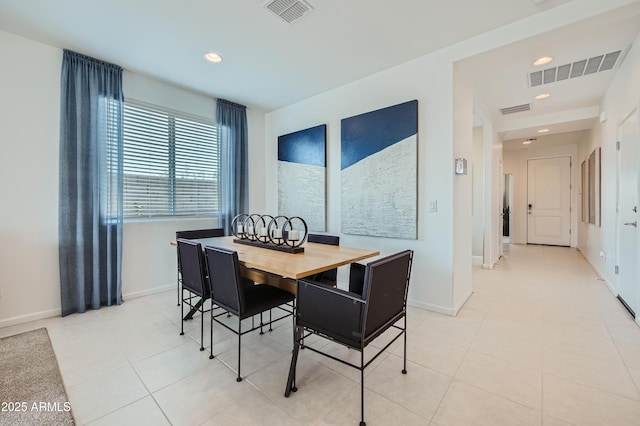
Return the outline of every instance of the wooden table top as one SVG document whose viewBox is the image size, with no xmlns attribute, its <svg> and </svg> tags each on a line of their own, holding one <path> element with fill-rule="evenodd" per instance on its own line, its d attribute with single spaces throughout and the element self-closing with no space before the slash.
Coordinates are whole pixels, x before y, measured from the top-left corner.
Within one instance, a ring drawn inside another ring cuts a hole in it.
<svg viewBox="0 0 640 426">
<path fill-rule="evenodd" d="M 379 255 L 379 251 L 360 249 L 306 242 L 303 246 L 305 250 L 303 253 L 294 254 L 236 243 L 233 242 L 233 236 L 211 238 L 193 239 L 205 246 L 211 246 L 225 248 L 237 251 L 240 264 L 247 268 L 255 269 L 288 278 L 297 279 Z"/>
</svg>

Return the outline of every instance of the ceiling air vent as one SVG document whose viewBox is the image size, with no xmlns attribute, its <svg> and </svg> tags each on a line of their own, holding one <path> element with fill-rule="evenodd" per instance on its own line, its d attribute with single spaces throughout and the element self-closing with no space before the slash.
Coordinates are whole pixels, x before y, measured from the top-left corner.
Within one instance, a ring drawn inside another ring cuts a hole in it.
<svg viewBox="0 0 640 426">
<path fill-rule="evenodd" d="M 273 0 L 264 5 L 265 8 L 276 15 L 286 23 L 293 23 L 314 10 L 307 2 L 300 0 Z"/>
<path fill-rule="evenodd" d="M 624 57 L 623 50 L 619 50 L 605 54 L 596 56 L 586 59 L 576 61 L 572 63 L 550 68 L 543 70 L 530 73 L 528 77 L 530 87 L 534 87 L 555 82 L 583 76 L 613 69 L 616 65 L 620 63 Z"/>
<path fill-rule="evenodd" d="M 521 112 L 530 111 L 530 104 L 523 104 L 521 105 L 513 106 L 511 107 L 503 108 L 499 111 L 501 111 L 503 115 L 511 114 Z"/>
</svg>

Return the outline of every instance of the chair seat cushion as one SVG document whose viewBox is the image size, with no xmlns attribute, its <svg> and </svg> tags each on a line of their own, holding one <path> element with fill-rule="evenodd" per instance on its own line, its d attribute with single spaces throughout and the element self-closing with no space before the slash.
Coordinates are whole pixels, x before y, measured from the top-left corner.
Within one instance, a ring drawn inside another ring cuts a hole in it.
<svg viewBox="0 0 640 426">
<path fill-rule="evenodd" d="M 261 284 L 256 285 L 245 289 L 245 311 L 242 316 L 242 318 L 246 318 L 294 300 L 295 296 L 287 291 L 269 285 Z"/>
</svg>

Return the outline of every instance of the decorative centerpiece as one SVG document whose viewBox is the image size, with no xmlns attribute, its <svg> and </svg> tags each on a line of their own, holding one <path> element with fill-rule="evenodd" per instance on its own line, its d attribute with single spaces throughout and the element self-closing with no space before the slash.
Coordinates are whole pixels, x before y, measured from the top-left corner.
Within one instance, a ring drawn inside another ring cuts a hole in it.
<svg viewBox="0 0 640 426">
<path fill-rule="evenodd" d="M 276 216 L 253 214 L 247 214 L 243 213 L 235 216 L 231 224 L 231 229 L 235 238 L 233 242 L 291 253 L 300 253 L 305 251 L 302 245 L 306 240 L 308 233 L 308 228 L 304 219 L 297 217 Z"/>
</svg>

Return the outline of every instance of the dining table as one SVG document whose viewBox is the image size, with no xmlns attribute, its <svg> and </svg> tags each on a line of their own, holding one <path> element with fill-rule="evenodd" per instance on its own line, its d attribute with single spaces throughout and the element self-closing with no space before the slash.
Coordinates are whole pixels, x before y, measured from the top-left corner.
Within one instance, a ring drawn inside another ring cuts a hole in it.
<svg viewBox="0 0 640 426">
<path fill-rule="evenodd" d="M 306 242 L 302 245 L 304 251 L 297 253 L 292 253 L 235 242 L 236 238 L 232 236 L 205 238 L 191 240 L 201 244 L 203 248 L 208 246 L 229 249 L 237 252 L 241 275 L 250 279 L 257 284 L 266 284 L 283 289 L 295 295 L 296 291 L 296 280 L 373 257 L 378 256 L 380 252 L 375 250 Z M 191 312 L 184 319 L 190 318 Z M 195 312 L 198 309 L 191 309 Z"/>
<path fill-rule="evenodd" d="M 379 255 L 379 251 L 373 250 L 306 242 L 303 244 L 304 251 L 296 254 L 234 242 L 236 238 L 232 236 L 194 239 L 204 247 L 209 246 L 218 247 L 237 251 L 242 274 L 259 284 L 265 284 L 274 285 L 295 294 L 296 288 L 296 280 L 302 278 Z"/>
</svg>

